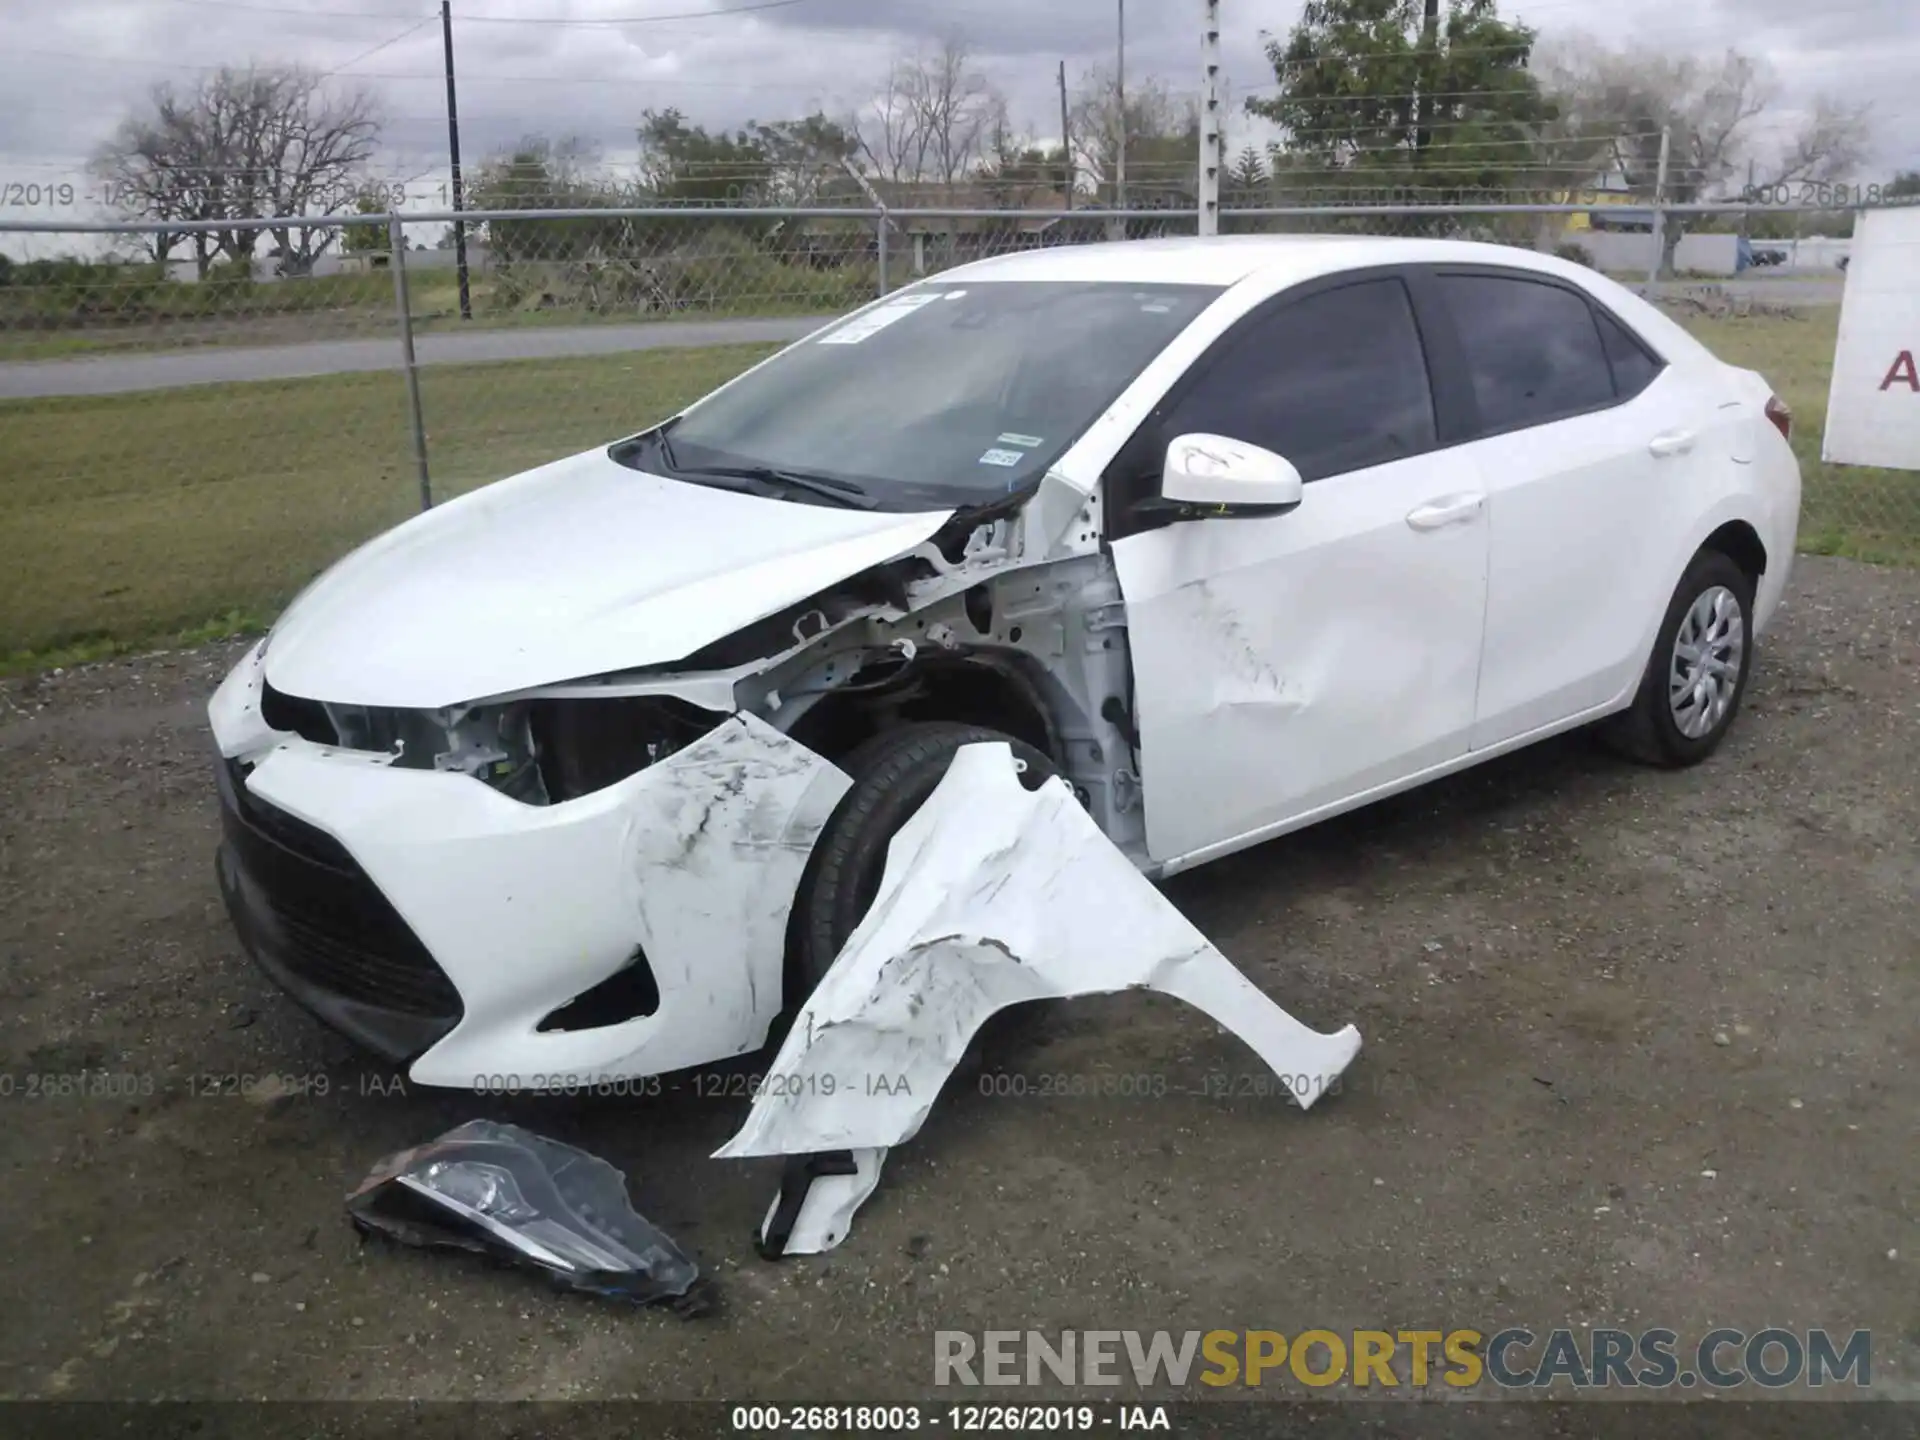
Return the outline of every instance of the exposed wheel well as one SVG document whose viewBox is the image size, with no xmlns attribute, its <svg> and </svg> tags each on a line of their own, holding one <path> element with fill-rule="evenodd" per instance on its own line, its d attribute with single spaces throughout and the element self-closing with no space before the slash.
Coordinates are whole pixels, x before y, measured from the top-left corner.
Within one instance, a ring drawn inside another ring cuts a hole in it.
<svg viewBox="0 0 1920 1440">
<path fill-rule="evenodd" d="M 1755 529 L 1745 521 L 1731 521 L 1721 526 L 1703 542 L 1702 549 L 1714 550 L 1726 555 L 1757 585 L 1766 568 L 1767 558 L 1764 545 Z"/>
<path fill-rule="evenodd" d="M 829 760 L 836 760 L 875 735 L 903 724 L 938 721 L 984 726 L 1004 732 L 1031 745 L 1058 763 L 1061 751 L 1056 728 L 1036 686 L 1012 663 L 982 656 L 934 657 L 915 665 L 900 683 L 878 691 L 862 690 L 857 683 L 825 697 L 792 726 L 791 737 Z"/>
</svg>

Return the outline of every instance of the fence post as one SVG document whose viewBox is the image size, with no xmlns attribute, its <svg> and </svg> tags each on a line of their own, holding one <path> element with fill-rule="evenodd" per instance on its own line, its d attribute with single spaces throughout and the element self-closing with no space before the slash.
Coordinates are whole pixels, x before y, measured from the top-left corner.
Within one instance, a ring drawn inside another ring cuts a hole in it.
<svg viewBox="0 0 1920 1440">
<path fill-rule="evenodd" d="M 1670 128 L 1663 125 L 1653 200 L 1651 233 L 1653 242 L 1653 249 L 1648 268 L 1648 285 L 1650 292 L 1660 277 L 1665 250 L 1664 231 L 1666 221 L 1664 203 L 1671 135 Z"/>
<path fill-rule="evenodd" d="M 399 214 L 390 214 L 387 218 L 389 242 L 389 265 L 393 272 L 396 308 L 399 327 L 413 449 L 418 479 L 421 511 L 430 510 L 432 503 L 428 459 L 411 318 L 405 258 L 405 240 Z"/>
<path fill-rule="evenodd" d="M 888 292 L 889 216 L 884 204 L 880 209 L 877 224 L 878 297 L 884 297 Z"/>
<path fill-rule="evenodd" d="M 1201 99 L 1200 152 L 1198 156 L 1198 186 L 1196 232 L 1201 237 L 1218 235 L 1220 183 L 1223 153 L 1219 90 L 1220 53 L 1219 48 L 1219 0 L 1205 0 L 1202 47 L 1203 89 Z"/>
</svg>

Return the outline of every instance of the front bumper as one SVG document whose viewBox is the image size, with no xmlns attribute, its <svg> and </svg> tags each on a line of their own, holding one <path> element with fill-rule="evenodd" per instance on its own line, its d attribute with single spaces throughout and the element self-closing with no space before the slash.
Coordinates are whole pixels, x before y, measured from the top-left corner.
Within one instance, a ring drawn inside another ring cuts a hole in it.
<svg viewBox="0 0 1920 1440">
<path fill-rule="evenodd" d="M 222 886 L 243 944 L 298 1001 L 373 1051 L 407 1064 L 420 1084 L 466 1087 L 563 1088 L 702 1065 L 759 1048 L 780 1007 L 787 917 L 812 843 L 850 782 L 836 767 L 748 714 L 719 717 L 705 738 L 603 790 L 558 805 L 525 805 L 464 774 L 392 767 L 389 758 L 324 746 L 269 727 L 259 714 L 263 663 L 257 649 L 230 674 L 208 708 L 223 760 Z M 638 963 L 652 971 L 647 1013 L 560 1021 L 570 1003 Z"/>
<path fill-rule="evenodd" d="M 216 768 L 223 834 L 216 858 L 217 877 L 228 913 L 244 946 L 270 977 L 305 1007 L 363 1047 L 396 1064 L 408 1064 L 456 1028 L 464 1010 L 457 989 L 373 883 L 344 850 L 328 836 L 258 802 L 246 791 L 244 767 L 223 758 Z"/>
</svg>

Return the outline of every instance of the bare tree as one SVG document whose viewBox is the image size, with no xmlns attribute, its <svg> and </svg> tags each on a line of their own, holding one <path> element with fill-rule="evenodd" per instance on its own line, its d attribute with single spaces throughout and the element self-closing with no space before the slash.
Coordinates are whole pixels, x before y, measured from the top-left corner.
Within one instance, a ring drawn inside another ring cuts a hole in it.
<svg viewBox="0 0 1920 1440">
<path fill-rule="evenodd" d="M 376 102 L 368 91 L 329 92 L 320 75 L 297 67 L 222 68 L 185 96 L 164 83 L 153 90 L 145 113 L 128 117 L 92 162 L 118 208 L 130 216 L 158 221 L 238 221 L 249 218 L 333 215 L 354 209 L 355 187 L 375 149 L 380 128 Z M 288 224 L 271 228 L 284 273 L 305 274 L 334 239 L 334 230 Z M 215 254 L 235 263 L 250 263 L 259 231 L 235 224 L 191 236 L 198 272 L 204 278 Z M 162 232 L 150 247 L 155 259 L 166 260 L 183 237 Z"/>
<path fill-rule="evenodd" d="M 1864 156 L 1869 136 L 1868 109 L 1820 95 L 1802 115 L 1781 117 L 1781 87 L 1768 62 L 1731 49 L 1716 60 L 1668 55 L 1644 46 L 1613 51 L 1584 36 L 1564 46 L 1545 63 L 1547 89 L 1560 106 L 1561 122 L 1589 140 L 1600 140 L 1606 161 L 1632 188 L 1651 192 L 1656 181 L 1663 130 L 1670 141 L 1664 198 L 1680 204 L 1724 197 L 1747 166 L 1759 185 L 1837 180 L 1852 172 Z M 1684 226 L 1683 217 L 1669 216 L 1662 239 L 1661 270 L 1669 273 Z M 1771 120 L 1785 118 L 1785 138 Z"/>
<path fill-rule="evenodd" d="M 1157 189 L 1183 198 L 1196 193 L 1199 110 L 1194 98 L 1176 96 L 1161 79 L 1147 78 L 1129 81 L 1126 97 L 1126 155 L 1131 191 L 1150 194 Z M 1111 186 L 1116 174 L 1122 130 L 1115 74 L 1109 67 L 1095 66 L 1084 72 L 1073 98 L 1070 121 L 1077 169 L 1099 185 Z"/>
<path fill-rule="evenodd" d="M 160 116 L 157 122 L 141 123 L 127 119 L 92 161 L 92 169 L 103 185 L 111 205 L 126 215 L 158 222 L 210 219 L 200 172 L 170 125 L 171 99 L 162 86 L 153 97 Z M 190 239 L 185 233 L 160 229 L 137 238 L 148 256 L 156 263 L 168 263 L 175 249 Z M 200 273 L 204 278 L 209 260 L 209 237 L 201 232 L 192 237 Z"/>
<path fill-rule="evenodd" d="M 934 182 L 949 190 L 983 160 L 997 118 L 1005 114 L 1004 100 L 974 64 L 966 39 L 954 31 L 932 49 L 900 56 L 890 67 L 882 89 L 857 124 L 859 148 L 876 174 L 892 182 Z"/>
</svg>

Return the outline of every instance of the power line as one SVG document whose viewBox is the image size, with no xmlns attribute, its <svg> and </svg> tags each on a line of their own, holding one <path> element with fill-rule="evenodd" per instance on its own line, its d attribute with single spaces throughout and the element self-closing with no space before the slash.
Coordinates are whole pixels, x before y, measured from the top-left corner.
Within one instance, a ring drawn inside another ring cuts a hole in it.
<svg viewBox="0 0 1920 1440">
<path fill-rule="evenodd" d="M 406 38 L 432 21 L 433 16 L 428 16 L 410 25 L 390 38 L 357 55 L 352 59 L 330 70 L 322 72 L 322 78 L 329 78 L 337 75 L 377 53 Z"/>
<path fill-rule="evenodd" d="M 713 89 L 733 90 L 818 89 L 815 81 L 756 80 L 749 86 L 739 81 L 699 81 L 649 75 L 615 76 L 461 74 L 462 84 L 481 82 L 525 84 L 614 85 L 630 88 L 643 83 L 648 89 L 667 88 Z M 135 57 L 110 56 L 15 46 L 8 49 L 7 54 L 36 56 L 111 66 L 208 73 L 237 68 L 233 63 L 219 64 L 159 61 Z M 444 82 L 444 72 L 361 72 L 355 79 Z"/>
<path fill-rule="evenodd" d="M 807 2 L 804 0 L 756 0 L 756 2 L 716 10 L 647 16 L 584 20 L 559 18 L 470 15 L 464 13 L 459 17 L 462 23 L 469 23 L 601 27 L 701 19 L 785 8 Z"/>
<path fill-rule="evenodd" d="M 705 19 L 791 7 L 808 0 L 751 0 L 751 3 L 710 10 L 585 19 L 565 17 L 501 16 L 462 13 L 459 17 L 462 23 L 533 25 L 586 28 L 618 27 L 635 25 Z M 298 7 L 247 4 L 240 0 L 166 0 L 166 3 L 244 12 L 333 19 L 376 19 L 391 20 L 404 17 L 404 13 L 307 9 Z"/>
</svg>

